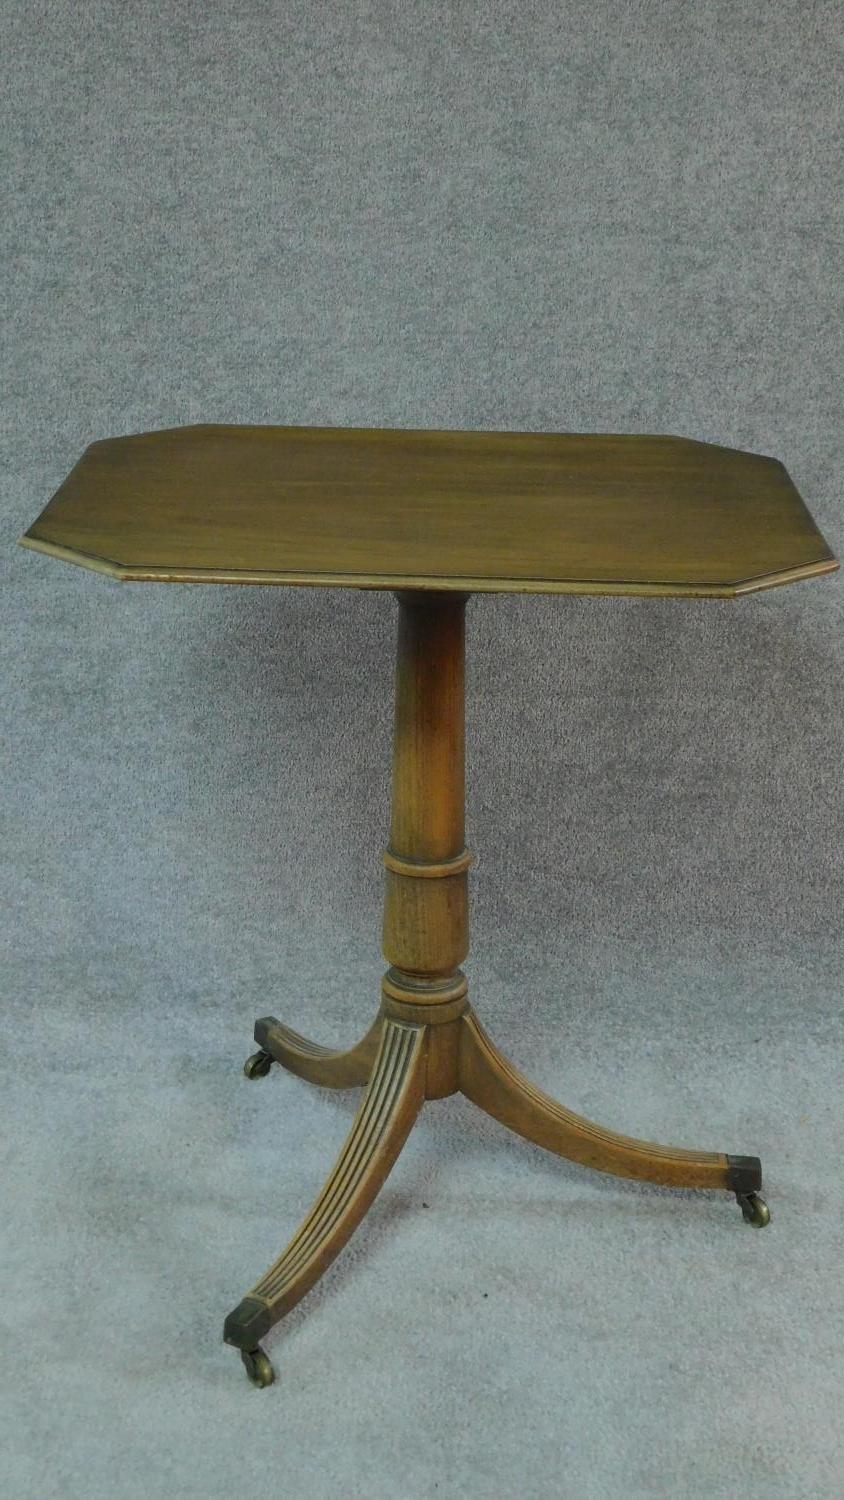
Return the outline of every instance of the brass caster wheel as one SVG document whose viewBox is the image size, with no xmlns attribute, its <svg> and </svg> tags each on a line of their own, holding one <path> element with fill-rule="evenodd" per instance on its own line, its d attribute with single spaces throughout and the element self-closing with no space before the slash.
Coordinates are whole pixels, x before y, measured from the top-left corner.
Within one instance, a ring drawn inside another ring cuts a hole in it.
<svg viewBox="0 0 844 1500">
<path fill-rule="evenodd" d="M 275 1377 L 274 1367 L 265 1352 L 259 1346 L 250 1351 L 242 1350 L 241 1356 L 248 1378 L 253 1385 L 259 1388 L 263 1388 L 273 1384 Z"/>
<path fill-rule="evenodd" d="M 746 1194 L 736 1193 L 736 1199 L 741 1209 L 744 1220 L 754 1227 L 760 1228 L 765 1227 L 770 1223 L 771 1217 L 770 1209 L 763 1198 L 758 1193 L 752 1192 Z"/>
<path fill-rule="evenodd" d="M 261 1049 L 248 1058 L 244 1066 L 245 1076 L 250 1079 L 254 1079 L 266 1076 L 270 1070 L 273 1060 L 270 1054 Z"/>
</svg>

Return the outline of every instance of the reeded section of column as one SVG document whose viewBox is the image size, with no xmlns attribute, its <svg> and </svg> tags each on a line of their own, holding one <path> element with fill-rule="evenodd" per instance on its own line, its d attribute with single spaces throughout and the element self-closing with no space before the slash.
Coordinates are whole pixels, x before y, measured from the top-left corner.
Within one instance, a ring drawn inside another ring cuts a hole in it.
<svg viewBox="0 0 844 1500">
<path fill-rule="evenodd" d="M 471 859 L 465 848 L 465 763 L 464 620 L 467 595 L 407 590 L 397 594 L 399 606 L 391 831 L 385 862 L 387 868 L 383 952 L 392 967 L 385 979 L 385 997 L 394 1004 L 430 1005 L 457 1001 L 465 992 L 465 979 L 458 967 L 468 951 L 468 909 L 467 872 Z"/>
</svg>

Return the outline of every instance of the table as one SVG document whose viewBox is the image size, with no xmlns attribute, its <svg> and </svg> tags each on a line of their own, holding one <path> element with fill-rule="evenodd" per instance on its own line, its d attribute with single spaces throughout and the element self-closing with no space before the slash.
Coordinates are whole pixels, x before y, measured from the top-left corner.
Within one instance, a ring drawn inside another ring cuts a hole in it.
<svg viewBox="0 0 844 1500">
<path fill-rule="evenodd" d="M 358 1226 L 396 1160 L 424 1102 L 458 1092 L 531 1142 L 599 1171 L 673 1187 L 721 1189 L 734 1194 L 748 1223 L 761 1228 L 769 1222 L 758 1157 L 669 1147 L 617 1134 L 572 1113 L 529 1082 L 490 1041 L 469 1001 L 463 963 L 469 950 L 467 877 L 472 857 L 465 847 L 464 616 L 469 595 L 485 592 L 731 597 L 831 572 L 838 566 L 782 464 L 771 458 L 678 437 L 200 425 L 93 442 L 23 539 L 23 545 L 125 581 L 285 584 L 390 589 L 399 601 L 391 824 L 387 850 L 383 950 L 387 963 L 378 1015 L 361 1041 L 344 1051 L 328 1050 L 268 1016 L 254 1026 L 258 1050 L 245 1064 L 248 1078 L 262 1077 L 274 1062 L 322 1087 L 365 1089 L 349 1138 L 315 1204 L 282 1254 L 225 1320 L 224 1339 L 239 1350 L 252 1383 L 265 1387 L 275 1377 L 261 1340 L 314 1284 Z"/>
</svg>

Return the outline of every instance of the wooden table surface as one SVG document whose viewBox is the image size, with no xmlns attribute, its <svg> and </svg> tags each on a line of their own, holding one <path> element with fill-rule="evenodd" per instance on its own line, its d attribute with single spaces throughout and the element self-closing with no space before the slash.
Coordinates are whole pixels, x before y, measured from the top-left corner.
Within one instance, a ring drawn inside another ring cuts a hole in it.
<svg viewBox="0 0 844 1500">
<path fill-rule="evenodd" d="M 570 434 L 200 425 L 93 442 L 23 539 L 23 544 L 124 580 L 301 584 L 510 592 L 730 596 L 835 570 L 837 564 L 783 466 L 775 459 L 673 436 Z"/>
</svg>

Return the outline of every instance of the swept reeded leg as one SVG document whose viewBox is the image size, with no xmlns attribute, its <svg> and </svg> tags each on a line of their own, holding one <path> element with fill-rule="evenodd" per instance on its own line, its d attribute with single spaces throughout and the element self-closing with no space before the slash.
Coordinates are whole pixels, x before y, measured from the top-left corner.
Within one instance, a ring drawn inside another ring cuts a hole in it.
<svg viewBox="0 0 844 1500">
<path fill-rule="evenodd" d="M 374 1200 L 398 1156 L 422 1104 L 425 1092 L 426 1028 L 385 1018 L 381 1025 L 381 1039 L 370 1081 L 345 1145 L 318 1200 L 285 1251 L 226 1320 L 223 1339 L 241 1350 L 248 1375 L 261 1386 L 272 1381 L 272 1368 L 258 1342 L 268 1330 L 305 1295 L 343 1247 Z"/>
<path fill-rule="evenodd" d="M 460 1046 L 459 1073 L 461 1091 L 484 1111 L 535 1144 L 575 1162 L 607 1173 L 676 1187 L 724 1189 L 735 1193 L 747 1220 L 760 1226 L 768 1220 L 767 1208 L 756 1192 L 761 1184 L 761 1166 L 758 1158 L 697 1151 L 665 1146 L 617 1134 L 565 1109 L 532 1083 L 506 1060 L 491 1041 L 472 1012 L 464 1018 Z"/>
<path fill-rule="evenodd" d="M 360 1043 L 348 1050 L 332 1050 L 309 1040 L 270 1016 L 257 1020 L 253 1034 L 261 1050 L 246 1061 L 245 1072 L 249 1078 L 264 1076 L 274 1061 L 305 1080 L 326 1087 L 340 1089 L 366 1085 L 373 1070 L 382 1028 L 380 1015 Z"/>
</svg>

